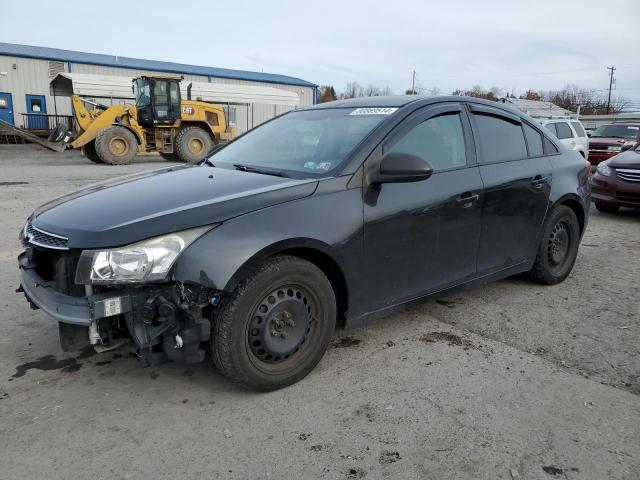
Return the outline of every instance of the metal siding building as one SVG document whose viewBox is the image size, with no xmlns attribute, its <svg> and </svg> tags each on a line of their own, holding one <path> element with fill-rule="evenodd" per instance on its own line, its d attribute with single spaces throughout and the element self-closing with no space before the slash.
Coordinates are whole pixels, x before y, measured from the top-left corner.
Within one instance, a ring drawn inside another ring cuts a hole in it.
<svg viewBox="0 0 640 480">
<path fill-rule="evenodd" d="M 5 119 L 9 116 L 11 121 L 18 126 L 26 126 L 22 114 L 38 110 L 42 113 L 65 115 L 72 115 L 70 98 L 51 95 L 49 83 L 60 72 L 133 77 L 145 74 L 149 75 L 167 73 L 183 75 L 186 81 L 265 86 L 297 93 L 300 101 L 299 106 L 303 107 L 316 103 L 317 85 L 298 78 L 276 74 L 226 69 L 131 58 L 5 43 L 0 42 L 0 118 Z M 239 134 L 287 110 L 283 107 L 256 103 L 245 106 L 238 106 L 236 110 L 236 121 Z M 2 99 L 8 96 L 13 107 L 10 115 L 8 108 L 2 109 Z"/>
</svg>

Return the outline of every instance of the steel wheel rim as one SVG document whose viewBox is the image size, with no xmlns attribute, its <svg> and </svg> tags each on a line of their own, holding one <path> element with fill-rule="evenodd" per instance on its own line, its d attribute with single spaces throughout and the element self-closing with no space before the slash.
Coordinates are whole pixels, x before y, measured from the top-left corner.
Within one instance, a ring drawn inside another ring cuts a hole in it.
<svg viewBox="0 0 640 480">
<path fill-rule="evenodd" d="M 570 249 L 572 237 L 569 225 L 563 221 L 559 221 L 552 229 L 547 248 L 547 257 L 549 264 L 552 268 L 561 268 L 565 265 L 569 258 Z"/>
<path fill-rule="evenodd" d="M 127 154 L 129 149 L 129 146 L 125 139 L 121 137 L 113 137 L 109 142 L 109 149 L 111 153 L 117 156 L 123 156 Z"/>
<path fill-rule="evenodd" d="M 315 293 L 299 284 L 288 284 L 275 288 L 271 288 L 253 305 L 245 333 L 246 347 L 251 363 L 265 374 L 286 374 L 300 366 L 313 350 L 313 339 L 318 330 L 318 320 L 322 315 L 319 299 Z M 294 323 L 287 325 L 287 320 Z M 282 314 L 288 312 L 289 317 Z"/>
</svg>

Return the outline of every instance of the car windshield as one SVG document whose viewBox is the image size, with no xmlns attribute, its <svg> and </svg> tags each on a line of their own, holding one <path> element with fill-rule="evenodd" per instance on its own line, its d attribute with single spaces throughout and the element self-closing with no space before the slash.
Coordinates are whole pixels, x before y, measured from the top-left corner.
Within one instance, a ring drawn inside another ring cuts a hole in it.
<svg viewBox="0 0 640 480">
<path fill-rule="evenodd" d="M 341 165 L 356 146 L 387 116 L 396 109 L 353 108 L 341 109 L 325 109 L 291 112 L 252 130 L 223 148 L 210 157 L 210 161 L 217 166 L 232 166 L 236 168 L 259 169 L 292 173 L 297 177 L 316 177 L 328 175 Z"/>
<path fill-rule="evenodd" d="M 633 125 L 615 124 L 608 125 L 603 125 L 597 128 L 591 132 L 591 137 L 610 137 L 633 138 L 637 137 L 640 131 L 640 126 Z"/>
</svg>

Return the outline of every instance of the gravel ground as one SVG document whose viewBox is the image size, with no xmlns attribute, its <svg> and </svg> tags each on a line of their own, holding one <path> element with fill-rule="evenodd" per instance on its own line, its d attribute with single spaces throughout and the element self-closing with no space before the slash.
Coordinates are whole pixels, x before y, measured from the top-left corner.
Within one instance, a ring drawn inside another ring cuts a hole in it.
<svg viewBox="0 0 640 480">
<path fill-rule="evenodd" d="M 15 258 L 20 249 L 16 234 L 30 212 L 44 201 L 79 186 L 114 175 L 165 166 L 165 162 L 143 157 L 130 166 L 96 166 L 76 153 L 52 154 L 33 146 L 4 146 L 0 146 L 0 220 L 4 234 L 0 238 L 0 297 L 3 307 L 0 325 L 0 478 L 186 478 L 253 478 L 552 479 L 640 479 L 640 212 L 627 210 L 613 216 L 593 212 L 573 274 L 559 287 L 541 287 L 516 277 L 433 301 L 414 303 L 373 321 L 363 328 L 338 332 L 328 353 L 315 371 L 300 383 L 275 393 L 257 394 L 239 390 L 206 365 L 165 364 L 156 368 L 157 376 L 138 366 L 125 350 L 97 355 L 67 355 L 59 349 L 56 325 L 40 311 L 32 311 L 19 293 Z"/>
</svg>

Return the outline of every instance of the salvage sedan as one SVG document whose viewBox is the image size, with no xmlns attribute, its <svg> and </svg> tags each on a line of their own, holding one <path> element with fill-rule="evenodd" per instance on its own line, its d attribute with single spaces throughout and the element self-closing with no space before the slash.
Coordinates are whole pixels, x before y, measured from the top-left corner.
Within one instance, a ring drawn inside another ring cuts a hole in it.
<svg viewBox="0 0 640 480">
<path fill-rule="evenodd" d="M 135 341 L 143 365 L 170 360 L 191 363 L 210 357 L 217 369 L 242 386 L 263 391 L 285 387 L 305 377 L 321 359 L 337 326 L 360 324 L 370 314 L 411 300 L 444 294 L 454 288 L 474 285 L 525 272 L 534 280 L 549 285 L 563 281 L 572 269 L 587 221 L 590 201 L 589 167 L 579 153 L 568 151 L 527 115 L 493 102 L 463 97 L 426 98 L 403 96 L 338 101 L 291 112 L 258 127 L 221 148 L 200 164 L 172 167 L 107 181 L 70 193 L 34 211 L 20 235 L 26 251 L 20 255 L 21 288 L 32 307 L 41 309 L 59 322 L 62 348 L 69 351 L 90 343 L 103 350 L 114 347 L 123 336 Z"/>
</svg>

